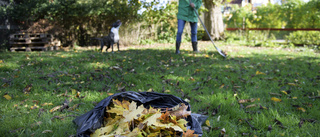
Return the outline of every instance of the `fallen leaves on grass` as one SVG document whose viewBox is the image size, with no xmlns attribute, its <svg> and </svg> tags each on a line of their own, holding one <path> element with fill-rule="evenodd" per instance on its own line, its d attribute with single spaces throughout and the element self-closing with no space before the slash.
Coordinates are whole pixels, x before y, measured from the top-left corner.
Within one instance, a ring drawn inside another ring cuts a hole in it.
<svg viewBox="0 0 320 137">
<path fill-rule="evenodd" d="M 256 99 L 254 98 L 250 98 L 252 99 L 242 99 L 238 100 L 238 103 L 244 103 L 253 102 L 257 100 L 258 100 L 259 102 L 260 98 Z"/>
<path fill-rule="evenodd" d="M 13 98 L 9 95 L 7 94 L 6 93 L 3 97 L 7 99 L 7 100 L 11 100 Z"/>
<path fill-rule="evenodd" d="M 258 71 L 256 71 L 256 75 L 267 75 L 265 73 Z"/>
<path fill-rule="evenodd" d="M 272 97 L 271 100 L 275 102 L 281 102 L 282 100 L 278 98 L 274 97 Z"/>
<path fill-rule="evenodd" d="M 45 130 L 41 132 L 45 134 L 46 133 L 53 133 L 53 131 L 51 130 Z"/>
<path fill-rule="evenodd" d="M 23 93 L 28 94 L 29 94 L 32 87 L 32 84 L 27 85 L 23 90 Z"/>
<path fill-rule="evenodd" d="M 56 111 L 63 107 L 63 105 L 58 105 L 60 106 L 57 106 L 51 109 L 50 111 L 51 113 Z"/>
</svg>

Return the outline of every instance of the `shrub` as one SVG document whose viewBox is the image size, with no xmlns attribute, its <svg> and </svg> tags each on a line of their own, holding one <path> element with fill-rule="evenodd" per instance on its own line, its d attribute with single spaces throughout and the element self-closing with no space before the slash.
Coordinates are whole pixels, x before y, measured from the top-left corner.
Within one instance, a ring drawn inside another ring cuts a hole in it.
<svg viewBox="0 0 320 137">
<path fill-rule="evenodd" d="M 297 46 L 301 46 L 305 45 L 310 46 L 319 46 L 320 44 L 320 32 L 318 31 L 297 31 L 290 34 L 291 35 L 286 36 L 286 41 L 294 44 Z"/>
</svg>

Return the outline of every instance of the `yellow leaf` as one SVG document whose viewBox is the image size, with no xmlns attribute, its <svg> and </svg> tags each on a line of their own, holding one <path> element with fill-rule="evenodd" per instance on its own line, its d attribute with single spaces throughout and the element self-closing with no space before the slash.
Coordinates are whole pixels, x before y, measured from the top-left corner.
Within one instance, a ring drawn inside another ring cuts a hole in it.
<svg viewBox="0 0 320 137">
<path fill-rule="evenodd" d="M 306 111 L 304 108 L 300 107 L 297 108 L 297 109 L 303 112 L 307 112 Z"/>
<path fill-rule="evenodd" d="M 77 91 L 75 89 L 71 89 L 73 95 L 76 94 Z"/>
<path fill-rule="evenodd" d="M 30 109 L 34 110 L 32 109 L 36 109 L 40 106 L 37 106 L 35 103 L 34 106 L 31 106 Z"/>
<path fill-rule="evenodd" d="M 6 83 L 5 83 L 1 86 L 3 87 L 7 87 L 10 86 Z"/>
<path fill-rule="evenodd" d="M 123 112 L 123 115 L 125 118 L 124 122 L 128 122 L 134 119 L 137 119 L 144 114 L 141 113 L 145 110 L 143 109 L 145 109 L 143 105 L 140 105 L 137 109 L 137 105 L 136 102 L 133 101 L 129 106 L 129 110 Z"/>
<path fill-rule="evenodd" d="M 123 136 L 128 137 L 143 137 L 141 132 L 139 128 L 136 128 L 134 129 L 130 132 L 126 134 L 123 134 Z"/>
<path fill-rule="evenodd" d="M 267 75 L 265 73 L 258 71 L 256 71 L 256 75 Z"/>
<path fill-rule="evenodd" d="M 209 120 L 205 120 L 207 121 L 205 122 L 208 127 L 210 127 L 210 121 Z"/>
<path fill-rule="evenodd" d="M 203 69 L 196 69 L 195 72 L 199 72 L 204 70 Z"/>
<path fill-rule="evenodd" d="M 109 126 L 102 127 L 98 129 L 93 133 L 89 136 L 91 137 L 98 137 L 106 134 L 110 134 L 110 132 L 114 129 L 114 125 L 107 125 Z"/>
<path fill-rule="evenodd" d="M 164 124 L 162 123 L 157 119 L 160 118 L 162 114 L 161 113 L 157 113 L 155 114 L 154 114 L 145 120 L 144 121 L 145 124 L 147 124 L 147 126 L 153 126 L 151 125 L 158 127 L 167 128 L 171 128 L 175 130 L 176 131 L 183 132 L 183 128 L 182 130 L 179 126 L 172 124 L 174 123 Z"/>
<path fill-rule="evenodd" d="M 125 119 L 123 118 L 121 118 L 120 121 L 113 125 L 114 127 L 115 125 L 115 130 L 111 133 L 109 134 L 113 137 L 116 135 L 119 135 L 126 134 L 130 133 L 129 125 L 128 122 L 124 122 Z"/>
<path fill-rule="evenodd" d="M 0 63 L 3 63 L 3 60 L 0 60 Z"/>
<path fill-rule="evenodd" d="M 76 97 L 80 97 L 80 92 L 77 92 Z"/>
<path fill-rule="evenodd" d="M 54 104 L 51 103 L 44 103 L 40 106 L 50 106 Z"/>
<path fill-rule="evenodd" d="M 51 113 L 56 111 L 62 107 L 64 106 L 62 105 L 58 106 L 57 106 L 51 109 L 50 111 Z"/>
<path fill-rule="evenodd" d="M 292 99 L 297 99 L 297 97 L 292 97 Z"/>
<path fill-rule="evenodd" d="M 247 108 L 245 109 L 249 108 L 258 106 L 256 104 L 252 104 L 245 107 Z"/>
<path fill-rule="evenodd" d="M 289 94 L 285 91 L 280 91 L 286 95 Z"/>
<path fill-rule="evenodd" d="M 106 93 L 110 96 L 114 94 L 115 93 Z"/>
<path fill-rule="evenodd" d="M 226 85 L 224 84 L 222 84 L 219 88 L 221 89 L 222 88 Z"/>
<path fill-rule="evenodd" d="M 114 113 L 118 115 L 123 115 L 123 112 L 128 110 L 120 106 L 116 106 L 112 108 L 111 108 L 108 110 L 106 111 L 109 113 Z"/>
<path fill-rule="evenodd" d="M 281 102 L 282 100 L 278 98 L 274 97 L 272 97 L 271 100 L 275 102 Z"/>
<path fill-rule="evenodd" d="M 7 93 L 6 95 L 2 96 L 8 100 L 11 100 L 12 99 L 11 96 L 10 97 Z"/>
<path fill-rule="evenodd" d="M 177 125 L 184 131 L 186 131 L 187 130 L 186 125 L 188 122 L 184 119 L 180 119 L 177 121 Z M 210 123 L 209 122 L 209 124 L 210 124 Z"/>
<path fill-rule="evenodd" d="M 297 84 L 293 83 L 288 83 L 288 85 L 295 86 L 299 86 Z"/>
<path fill-rule="evenodd" d="M 279 132 L 280 136 L 285 136 L 285 132 L 281 133 L 280 134 Z"/>
</svg>

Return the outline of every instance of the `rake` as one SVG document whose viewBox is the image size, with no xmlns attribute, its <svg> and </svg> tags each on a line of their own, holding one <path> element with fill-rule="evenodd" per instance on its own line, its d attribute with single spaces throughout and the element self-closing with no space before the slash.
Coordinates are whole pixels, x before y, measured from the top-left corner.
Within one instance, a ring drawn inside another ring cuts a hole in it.
<svg viewBox="0 0 320 137">
<path fill-rule="evenodd" d="M 224 53 L 226 52 L 224 52 L 217 47 L 214 42 L 210 35 L 210 34 L 202 21 L 196 9 L 194 7 L 193 9 L 200 21 L 205 30 L 206 30 L 207 34 L 209 37 L 214 46 L 220 55 L 226 58 L 227 55 Z M 191 0 L 188 1 L 191 3 Z"/>
</svg>

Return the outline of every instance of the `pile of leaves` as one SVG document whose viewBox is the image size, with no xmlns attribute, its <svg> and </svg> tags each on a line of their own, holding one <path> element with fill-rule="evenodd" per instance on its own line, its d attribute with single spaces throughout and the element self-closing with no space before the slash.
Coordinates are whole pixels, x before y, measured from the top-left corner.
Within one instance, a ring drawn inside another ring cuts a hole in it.
<svg viewBox="0 0 320 137">
<path fill-rule="evenodd" d="M 150 107 L 149 110 L 142 105 L 138 106 L 136 102 L 132 101 L 131 102 L 126 100 L 121 101 L 113 99 L 112 103 L 106 108 L 106 114 L 104 118 L 104 125 L 91 134 L 91 137 L 106 136 L 106 137 L 111 136 L 139 136 L 141 137 L 146 136 L 150 137 L 165 136 L 176 136 L 191 137 L 198 136 L 193 130 L 187 129 L 186 125 L 188 122 L 184 119 L 191 114 L 191 111 L 187 111 L 188 106 L 182 103 L 172 108 L 167 108 L 163 109 L 159 108 L 154 108 Z"/>
</svg>

